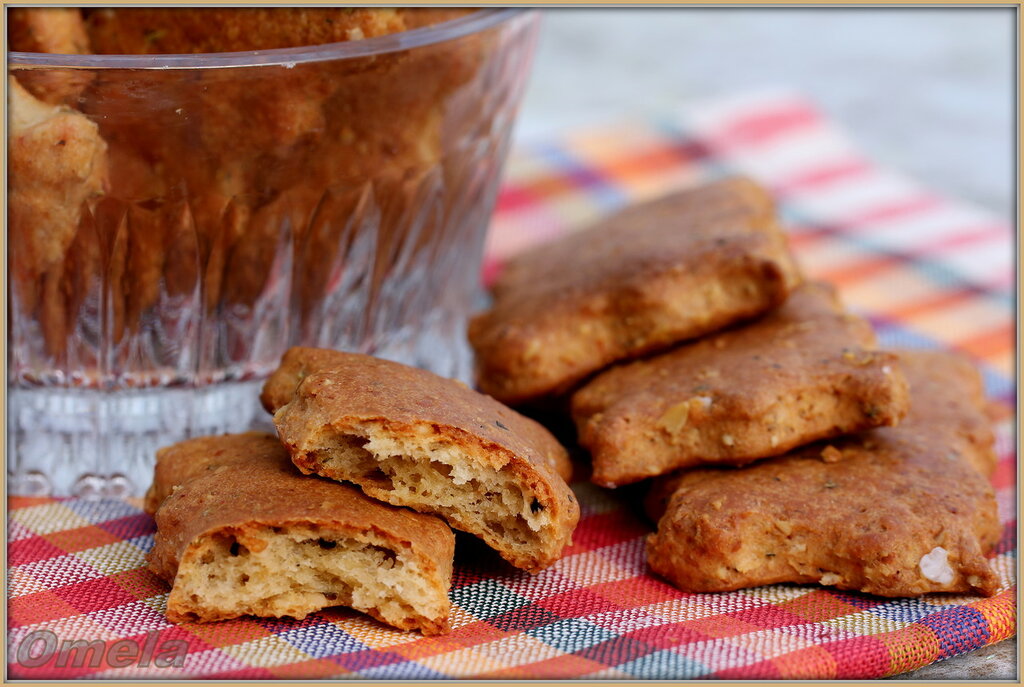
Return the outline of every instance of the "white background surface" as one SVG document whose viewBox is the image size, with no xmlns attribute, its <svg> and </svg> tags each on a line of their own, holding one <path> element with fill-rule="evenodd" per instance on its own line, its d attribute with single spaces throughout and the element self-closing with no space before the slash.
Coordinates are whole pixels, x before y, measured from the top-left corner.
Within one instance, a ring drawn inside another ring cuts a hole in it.
<svg viewBox="0 0 1024 687">
<path fill-rule="evenodd" d="M 1014 88 L 1015 78 L 1014 10 L 1010 8 L 676 8 L 542 9 L 543 24 L 531 82 L 515 133 L 521 141 L 542 138 L 576 126 L 605 123 L 636 116 L 668 117 L 692 101 L 749 90 L 780 87 L 794 89 L 808 97 L 841 126 L 871 158 L 906 173 L 938 191 L 986 206 L 1008 220 L 1014 216 Z"/>
</svg>

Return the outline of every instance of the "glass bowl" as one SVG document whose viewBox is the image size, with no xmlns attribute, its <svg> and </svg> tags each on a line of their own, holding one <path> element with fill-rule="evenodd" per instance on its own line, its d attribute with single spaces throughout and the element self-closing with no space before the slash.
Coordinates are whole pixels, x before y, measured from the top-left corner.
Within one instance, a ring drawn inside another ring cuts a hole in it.
<svg viewBox="0 0 1024 687">
<path fill-rule="evenodd" d="M 433 26 L 356 41 L 291 49 L 190 55 L 65 55 L 9 52 L 9 205 L 8 210 L 9 492 L 39 495 L 120 496 L 141 494 L 150 481 L 155 449 L 183 438 L 267 426 L 268 417 L 258 408 L 258 387 L 289 345 L 307 345 L 370 353 L 468 381 L 472 364 L 465 338 L 466 320 L 476 294 L 483 243 L 517 107 L 527 78 L 538 22 L 536 11 L 482 10 Z"/>
</svg>

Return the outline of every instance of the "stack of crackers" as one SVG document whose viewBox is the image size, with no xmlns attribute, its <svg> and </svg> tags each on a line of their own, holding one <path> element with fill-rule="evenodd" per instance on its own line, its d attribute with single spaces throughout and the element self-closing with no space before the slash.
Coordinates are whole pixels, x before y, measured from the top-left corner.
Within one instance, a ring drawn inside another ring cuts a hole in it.
<svg viewBox="0 0 1024 687">
<path fill-rule="evenodd" d="M 150 569 L 172 584 L 166 615 L 174 622 L 222 620 L 247 615 L 301 618 L 324 607 L 345 605 L 367 613 L 396 628 L 437 635 L 449 630 L 449 598 L 455 541 L 452 528 L 476 535 L 514 567 L 535 573 L 558 560 L 579 519 L 579 506 L 566 481 L 572 469 L 564 447 L 541 425 L 461 383 L 421 370 L 368 356 L 320 349 L 292 348 L 266 383 L 260 400 L 273 415 L 279 436 L 259 432 L 192 439 L 160 450 L 145 507 L 156 519 L 155 545 L 149 556 Z"/>
<path fill-rule="evenodd" d="M 686 592 L 716 592 L 780 582 L 815 583 L 886 596 L 911 596 L 934 592 L 995 593 L 999 582 L 985 558 L 1000 534 L 990 477 L 996 462 L 980 377 L 970 363 L 946 352 L 878 351 L 870 324 L 845 310 L 832 287 L 804 279 L 789 250 L 769 194 L 747 179 L 729 179 L 626 210 L 592 228 L 512 259 L 495 283 L 493 308 L 474 319 L 469 335 L 476 352 L 480 389 L 509 404 L 552 407 L 566 400 L 581 445 L 592 458 L 592 482 L 611 488 L 651 479 L 646 510 L 658 525 L 646 544 L 650 568 Z"/>
<path fill-rule="evenodd" d="M 447 631 L 455 528 L 477 536 L 514 567 L 534 573 L 559 560 L 579 519 L 579 507 L 567 482 L 573 469 L 567 451 L 547 428 L 507 406 L 567 406 L 592 463 L 591 480 L 609 489 L 650 479 L 647 510 L 658 525 L 646 549 L 652 570 L 687 592 L 714 592 L 778 582 L 816 583 L 887 596 L 910 596 L 933 592 L 995 593 L 998 582 L 985 557 L 999 535 L 990 477 L 995 461 L 980 378 L 968 361 L 945 353 L 877 351 L 871 326 L 843 308 L 831 286 L 804 280 L 791 254 L 769 195 L 749 180 L 731 179 L 627 210 L 593 228 L 513 259 L 495 286 L 493 307 L 473 320 L 470 329 L 483 393 L 425 371 L 363 355 L 307 348 L 291 348 L 264 386 L 261 402 L 272 415 L 279 436 L 257 433 L 191 439 L 160 451 L 146 507 L 158 524 L 149 567 L 172 584 L 167 613 L 172 621 L 210 621 L 248 615 L 301 617 L 327 606 L 348 605 L 397 628 L 436 634 Z"/>
</svg>

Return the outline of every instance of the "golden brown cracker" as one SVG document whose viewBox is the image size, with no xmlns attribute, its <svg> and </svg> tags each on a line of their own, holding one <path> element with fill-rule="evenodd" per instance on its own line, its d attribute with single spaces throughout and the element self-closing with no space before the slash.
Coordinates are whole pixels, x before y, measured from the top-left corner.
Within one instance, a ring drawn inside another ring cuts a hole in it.
<svg viewBox="0 0 1024 687">
<path fill-rule="evenodd" d="M 399 13 L 393 8 L 325 8 L 153 7 L 140 8 L 102 8 L 88 11 L 87 26 L 93 48 L 97 54 L 155 54 L 232 52 L 275 49 L 324 44 L 372 37 L 405 30 Z"/>
<path fill-rule="evenodd" d="M 8 238 L 12 259 L 10 263 L 13 295 L 22 311 L 21 319 L 40 322 L 48 356 L 56 360 L 65 352 L 69 327 L 75 318 L 68 313 L 66 301 L 71 285 L 66 277 L 68 251 L 91 204 L 106 190 L 107 148 L 94 123 L 80 113 L 63 106 L 48 104 L 31 95 L 13 76 L 8 79 L 9 126 L 8 131 Z"/>
<path fill-rule="evenodd" d="M 706 338 L 645 360 L 628 363 L 603 372 L 574 394 L 571 405 L 581 444 L 593 455 L 593 481 L 604 486 L 618 486 L 680 468 L 713 463 L 741 464 L 782 453 L 815 440 L 897 422 L 906 412 L 908 400 L 905 382 L 894 355 L 873 350 L 874 336 L 867 322 L 844 311 L 831 287 L 807 282 L 796 289 L 784 305 L 754 323 Z"/>
<path fill-rule="evenodd" d="M 428 635 L 448 631 L 448 598 L 454 549 L 453 533 L 440 519 L 376 502 L 352 487 L 313 477 L 301 476 L 275 436 L 254 432 L 244 434 L 194 438 L 159 451 L 154 483 L 146 497 L 146 512 L 156 512 L 157 530 L 149 568 L 173 585 L 168 601 L 167 615 L 173 622 L 218 620 L 250 614 L 268 617 L 292 616 L 298 619 L 327 606 L 350 605 L 400 629 L 417 629 Z M 366 559 L 380 565 L 346 569 Z M 220 579 L 223 569 L 232 573 L 228 579 Z"/>
<path fill-rule="evenodd" d="M 717 592 L 782 582 L 817 583 L 884 596 L 913 596 L 934 592 L 995 593 L 1000 583 L 984 557 L 1000 536 L 994 493 L 986 475 L 994 462 L 991 433 L 986 424 L 978 374 L 961 358 L 941 353 L 907 352 L 900 355 L 912 392 L 911 412 L 898 427 L 878 429 L 801 448 L 784 456 L 739 469 L 699 469 L 658 479 L 647 503 L 649 512 L 660 517 L 657 533 L 648 538 L 648 559 L 652 569 L 686 592 Z M 823 460 L 823 453 L 830 447 L 841 456 L 838 461 Z"/>
<path fill-rule="evenodd" d="M 286 447 L 301 470 L 356 483 L 374 498 L 443 516 L 455 527 L 477 535 L 515 566 L 534 572 L 555 562 L 570 539 L 579 516 L 578 503 L 563 477 L 570 467 L 565 449 L 542 426 L 462 384 L 419 369 L 358 354 L 294 348 L 285 355 L 280 369 L 269 378 L 263 393 L 264 404 L 276 409 L 274 422 Z M 284 406 L 277 405 L 288 396 L 290 387 L 292 395 Z"/>
<path fill-rule="evenodd" d="M 10 7 L 7 12 L 8 46 L 10 51 L 61 54 L 66 55 L 87 54 L 91 51 L 81 10 L 77 8 L 47 7 Z M 42 101 L 53 104 L 61 102 L 74 106 L 74 100 L 91 80 L 92 74 L 89 70 L 65 69 L 51 67 L 44 69 L 18 69 L 15 74 L 27 90 Z"/>
<path fill-rule="evenodd" d="M 472 320 L 469 333 L 476 355 L 480 389 L 507 403 L 518 403 L 566 391 L 585 377 L 618 360 L 639 356 L 757 315 L 781 303 L 800 278 L 766 192 L 751 181 L 737 178 L 674 194 L 649 203 L 628 208 L 589 229 L 540 246 L 510 260 L 493 287 L 493 307 Z"/>
</svg>

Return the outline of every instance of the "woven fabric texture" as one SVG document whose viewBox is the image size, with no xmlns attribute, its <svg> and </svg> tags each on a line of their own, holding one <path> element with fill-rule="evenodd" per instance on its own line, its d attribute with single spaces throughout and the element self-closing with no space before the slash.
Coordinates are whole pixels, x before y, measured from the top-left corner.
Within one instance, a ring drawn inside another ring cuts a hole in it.
<svg viewBox="0 0 1024 687">
<path fill-rule="evenodd" d="M 997 429 L 1000 466 L 994 478 L 1005 535 L 991 558 L 1003 586 L 994 598 L 942 595 L 890 600 L 810 586 L 778 585 L 721 594 L 684 594 L 648 573 L 643 538 L 653 527 L 637 512 L 635 491 L 606 491 L 582 482 L 575 484 L 583 517 L 565 558 L 535 577 L 511 569 L 471 538 L 459 538 L 453 590 L 452 634 L 433 638 L 393 631 L 351 610 L 335 608 L 300 621 L 253 619 L 175 626 L 163 619 L 168 588 L 145 569 L 144 554 L 152 546 L 153 522 L 135 504 L 124 502 L 10 498 L 8 542 L 9 677 L 16 678 L 298 678 L 424 679 L 439 678 L 873 678 L 896 674 L 1015 635 L 1015 460 L 1013 440 L 1013 233 L 1006 223 L 966 204 L 948 200 L 865 159 L 810 103 L 787 93 L 768 93 L 696 105 L 673 119 L 622 123 L 521 147 L 513 153 L 488 245 L 484 279 L 492 278 L 504 258 L 527 246 L 573 230 L 620 207 L 729 173 L 748 173 L 776 193 L 797 254 L 809 275 L 835 283 L 849 307 L 870 318 L 886 347 L 949 348 L 971 353 L 983 370 L 989 394 L 1006 405 Z M 95 641 L 90 650 L 60 652 L 66 641 Z"/>
</svg>

